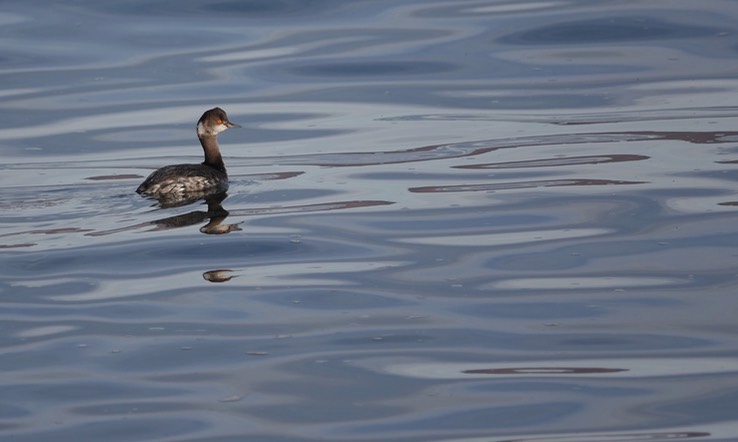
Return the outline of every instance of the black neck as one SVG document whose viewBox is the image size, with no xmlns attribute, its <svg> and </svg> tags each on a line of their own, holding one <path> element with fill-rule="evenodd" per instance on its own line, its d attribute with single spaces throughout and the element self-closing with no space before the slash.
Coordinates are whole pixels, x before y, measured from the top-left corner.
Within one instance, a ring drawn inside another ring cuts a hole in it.
<svg viewBox="0 0 738 442">
<path fill-rule="evenodd" d="M 224 172 L 226 172 L 225 166 L 222 158 L 217 140 L 215 135 L 197 135 L 203 148 L 205 160 L 203 164 L 210 166 Z"/>
</svg>

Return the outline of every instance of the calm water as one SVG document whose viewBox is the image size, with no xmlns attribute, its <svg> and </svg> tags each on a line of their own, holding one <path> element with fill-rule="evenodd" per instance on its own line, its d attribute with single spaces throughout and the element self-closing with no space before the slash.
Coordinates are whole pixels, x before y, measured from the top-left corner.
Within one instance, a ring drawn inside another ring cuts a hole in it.
<svg viewBox="0 0 738 442">
<path fill-rule="evenodd" d="M 738 123 L 738 2 L 725 0 L 623 1 L 322 0 L 38 2 L 8 0 L 0 4 L 0 153 L 0 441 L 364 441 L 529 442 L 695 440 L 738 441 Z M 202 160 L 193 128 L 202 111 L 217 105 L 242 127 L 219 137 L 233 183 L 226 199 L 165 208 L 134 193 L 137 184 L 157 166 Z"/>
</svg>

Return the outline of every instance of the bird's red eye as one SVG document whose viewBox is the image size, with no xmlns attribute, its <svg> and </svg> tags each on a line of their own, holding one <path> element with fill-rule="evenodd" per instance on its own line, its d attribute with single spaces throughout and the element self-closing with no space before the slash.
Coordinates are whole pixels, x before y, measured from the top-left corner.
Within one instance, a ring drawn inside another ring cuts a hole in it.
<svg viewBox="0 0 738 442">
<path fill-rule="evenodd" d="M 220 119 L 218 119 L 217 122 L 217 124 L 221 124 L 224 122 Z"/>
</svg>

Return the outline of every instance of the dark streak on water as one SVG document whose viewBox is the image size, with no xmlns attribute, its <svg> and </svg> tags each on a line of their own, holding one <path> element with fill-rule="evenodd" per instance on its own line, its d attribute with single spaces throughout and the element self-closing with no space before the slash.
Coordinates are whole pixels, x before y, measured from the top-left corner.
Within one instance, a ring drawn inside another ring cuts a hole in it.
<svg viewBox="0 0 738 442">
<path fill-rule="evenodd" d="M 10 0 L 0 4 L 4 54 L 0 55 L 0 261 L 0 441 L 144 441 L 177 442 L 284 441 L 608 442 L 672 440 L 737 441 L 738 359 L 735 340 L 738 282 L 738 103 L 738 7 L 731 1 L 614 2 L 321 0 L 30 2 Z M 144 199 L 133 191 L 150 170 L 165 164 L 201 161 L 193 126 L 202 111 L 218 104 L 244 128 L 220 136 L 231 180 L 228 195 L 176 202 Z"/>
</svg>

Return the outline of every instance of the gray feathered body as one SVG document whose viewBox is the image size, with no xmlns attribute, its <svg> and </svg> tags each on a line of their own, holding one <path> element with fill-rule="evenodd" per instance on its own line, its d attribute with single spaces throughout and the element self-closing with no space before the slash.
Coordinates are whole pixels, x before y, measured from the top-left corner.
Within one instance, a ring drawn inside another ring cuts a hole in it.
<svg viewBox="0 0 738 442">
<path fill-rule="evenodd" d="M 228 188 L 228 178 L 226 172 L 204 164 L 177 164 L 163 167 L 153 172 L 136 190 L 139 194 L 156 196 L 161 195 L 172 195 L 195 193 L 202 193 L 207 194 L 225 192 Z"/>
</svg>

